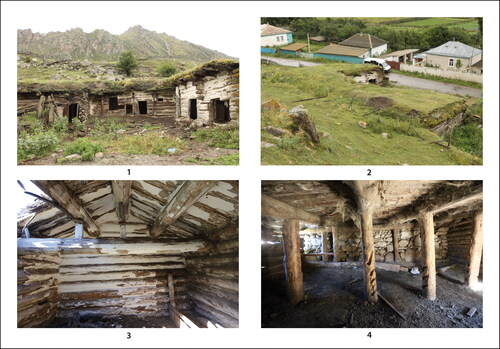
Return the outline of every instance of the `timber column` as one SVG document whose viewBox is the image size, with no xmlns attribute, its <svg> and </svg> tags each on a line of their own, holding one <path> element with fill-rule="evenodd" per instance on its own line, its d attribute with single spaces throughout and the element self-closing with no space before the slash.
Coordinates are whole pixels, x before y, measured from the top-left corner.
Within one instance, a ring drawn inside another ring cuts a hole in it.
<svg viewBox="0 0 500 349">
<path fill-rule="evenodd" d="M 323 230 L 321 233 L 322 237 L 322 253 L 329 253 L 330 246 L 330 242 L 328 234 L 328 231 Z M 327 254 L 324 254 L 322 257 L 323 262 L 327 262 L 331 261 L 331 256 Z"/>
<path fill-rule="evenodd" d="M 465 284 L 470 287 L 478 282 L 478 277 L 480 269 L 481 260 L 483 244 L 482 227 L 483 215 L 482 211 L 480 211 L 475 213 L 473 223 L 473 227 L 471 243 L 469 254 L 468 262 L 466 267 L 466 271 Z"/>
<path fill-rule="evenodd" d="M 284 257 L 284 264 L 288 295 L 291 303 L 295 305 L 301 301 L 304 295 L 303 282 L 303 277 L 301 265 L 300 245 L 299 228 L 299 221 L 294 219 L 286 219 L 283 223 L 283 235 Z"/>
<path fill-rule="evenodd" d="M 422 240 L 422 254 L 424 266 L 422 277 L 423 287 L 423 293 L 426 298 L 430 300 L 436 300 L 436 278 L 435 255 L 434 230 L 433 214 L 429 212 L 420 214 L 421 229 L 423 229 Z"/>
<path fill-rule="evenodd" d="M 378 302 L 375 263 L 375 258 L 374 243 L 373 232 L 372 213 L 371 208 L 362 212 L 361 213 L 361 232 L 363 256 L 363 270 L 365 289 L 365 293 L 366 299 L 370 302 Z"/>
</svg>

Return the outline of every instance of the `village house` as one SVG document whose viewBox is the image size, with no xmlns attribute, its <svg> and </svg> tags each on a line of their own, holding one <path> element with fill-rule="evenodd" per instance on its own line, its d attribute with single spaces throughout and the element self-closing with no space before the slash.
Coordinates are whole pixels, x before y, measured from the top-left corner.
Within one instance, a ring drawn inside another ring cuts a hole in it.
<svg viewBox="0 0 500 349">
<path fill-rule="evenodd" d="M 347 46 L 357 47 L 361 48 L 365 48 L 369 50 L 369 57 L 379 56 L 383 54 L 388 48 L 388 42 L 369 34 L 362 33 L 358 33 L 340 42 L 340 45 Z"/>
<path fill-rule="evenodd" d="M 442 69 L 460 71 L 465 72 L 469 72 L 474 64 L 482 60 L 482 50 L 470 46 L 457 41 L 450 41 L 442 45 L 431 49 L 425 52 L 426 56 L 426 64 Z"/>
<path fill-rule="evenodd" d="M 293 33 L 290 31 L 279 27 L 273 26 L 269 24 L 261 24 L 261 47 L 272 47 L 279 46 L 288 45 L 293 43 Z"/>
<path fill-rule="evenodd" d="M 323 48 L 314 53 L 314 57 L 324 58 L 332 60 L 345 62 L 348 63 L 363 63 L 365 58 L 370 56 L 370 50 L 367 48 L 347 46 L 335 44 L 331 44 Z"/>
<path fill-rule="evenodd" d="M 54 117 L 66 116 L 70 122 L 74 117 L 83 121 L 93 117 L 118 116 L 143 116 L 159 118 L 174 117 L 178 122 L 182 120 L 205 124 L 220 123 L 225 123 L 239 116 L 239 63 L 235 61 L 213 61 L 204 64 L 192 70 L 181 73 L 166 79 L 138 80 L 130 83 L 102 82 L 90 82 L 84 86 L 78 85 L 72 87 L 65 84 L 49 83 L 27 83 L 19 82 L 18 87 L 18 115 L 30 111 L 39 110 L 50 100 L 54 106 L 53 111 Z"/>
<path fill-rule="evenodd" d="M 393 62 L 397 62 L 405 64 L 411 64 L 413 61 L 414 57 L 414 53 L 420 51 L 417 49 L 404 49 L 406 50 L 401 50 L 382 55 L 379 57 L 387 61 Z"/>
</svg>

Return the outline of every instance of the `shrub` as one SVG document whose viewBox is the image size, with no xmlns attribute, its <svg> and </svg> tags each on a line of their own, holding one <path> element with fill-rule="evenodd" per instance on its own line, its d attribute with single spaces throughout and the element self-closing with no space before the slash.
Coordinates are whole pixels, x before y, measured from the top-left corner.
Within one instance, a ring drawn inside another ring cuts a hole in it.
<svg viewBox="0 0 500 349">
<path fill-rule="evenodd" d="M 104 148 L 100 144 L 94 143 L 85 138 L 77 139 L 77 140 L 66 145 L 64 151 L 64 155 L 67 156 L 73 154 L 78 154 L 82 156 L 82 161 L 89 161 L 93 160 L 94 156 L 96 153 L 104 151 Z"/>
<path fill-rule="evenodd" d="M 208 144 L 213 147 L 229 149 L 239 149 L 239 128 L 234 128 L 230 129 L 226 128 L 214 127 L 216 128 L 204 129 L 199 129 L 193 134 L 196 141 L 204 142 Z"/>
<path fill-rule="evenodd" d="M 483 145 L 482 128 L 478 127 L 478 125 L 474 123 L 471 123 L 459 126 L 454 129 L 452 135 L 452 145 L 468 153 L 481 157 L 483 149 L 482 148 Z"/>
<path fill-rule="evenodd" d="M 170 63 L 163 63 L 158 69 L 158 74 L 163 77 L 168 77 L 173 75 L 177 72 L 177 68 L 172 64 Z"/>
<path fill-rule="evenodd" d="M 124 52 L 120 55 L 117 65 L 117 67 L 120 69 L 128 76 L 132 75 L 132 71 L 138 67 L 138 64 L 131 50 L 128 51 Z"/>
<path fill-rule="evenodd" d="M 58 137 L 52 132 L 42 132 L 31 135 L 27 134 L 19 136 L 17 144 L 18 152 L 18 161 L 26 160 L 27 158 L 40 157 L 44 156 L 53 151 L 54 151 L 59 141 Z"/>
</svg>

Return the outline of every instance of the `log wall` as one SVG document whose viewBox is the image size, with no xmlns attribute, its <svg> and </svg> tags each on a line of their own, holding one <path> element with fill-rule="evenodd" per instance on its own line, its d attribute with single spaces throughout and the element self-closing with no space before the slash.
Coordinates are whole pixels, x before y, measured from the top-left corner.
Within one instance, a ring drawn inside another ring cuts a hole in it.
<svg viewBox="0 0 500 349">
<path fill-rule="evenodd" d="M 471 244 L 473 224 L 471 219 L 464 222 L 454 225 L 449 228 L 447 236 L 448 242 L 448 259 L 454 263 L 466 265 L 469 257 L 469 252 Z M 482 259 L 481 261 L 481 271 L 482 269 Z"/>
<path fill-rule="evenodd" d="M 167 316 L 169 303 L 167 278 L 169 273 L 174 273 L 174 287 L 176 291 L 177 308 L 185 308 L 187 295 L 185 281 L 185 259 L 181 256 L 156 254 L 144 255 L 136 255 L 68 254 L 64 253 L 61 258 L 59 292 L 60 296 L 60 304 L 59 317 L 71 317 L 75 315 L 113 316 L 128 315 L 153 315 Z"/>
<path fill-rule="evenodd" d="M 18 255 L 17 301 L 18 315 L 17 323 L 19 327 L 43 327 L 52 321 L 56 316 L 59 299 L 58 293 L 60 257 L 57 253 L 47 254 L 27 253 Z"/>
<path fill-rule="evenodd" d="M 215 324 L 219 324 L 223 327 L 237 328 L 239 323 L 238 297 L 239 287 L 239 262 L 238 235 L 230 237 L 226 236 L 224 240 L 214 241 L 213 247 L 209 252 L 186 257 L 188 293 L 193 309 L 196 313 Z"/>
<path fill-rule="evenodd" d="M 197 119 L 204 122 L 212 122 L 210 112 L 210 100 L 219 98 L 222 101 L 229 101 L 229 108 L 230 118 L 233 119 L 237 117 L 239 112 L 239 69 L 236 69 L 231 72 L 227 72 L 221 73 L 216 76 L 207 76 L 196 81 L 190 81 L 177 87 L 177 92 L 180 97 L 180 113 L 179 118 L 189 120 L 189 107 L 190 99 L 197 99 Z"/>
</svg>

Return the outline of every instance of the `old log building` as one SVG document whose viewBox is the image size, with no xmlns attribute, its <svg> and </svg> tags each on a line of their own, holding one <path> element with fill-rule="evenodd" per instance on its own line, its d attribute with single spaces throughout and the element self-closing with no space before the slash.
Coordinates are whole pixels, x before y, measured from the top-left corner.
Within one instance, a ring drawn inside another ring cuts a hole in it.
<svg viewBox="0 0 500 349">
<path fill-rule="evenodd" d="M 238 181 L 46 181 L 33 181 L 46 195 L 26 193 L 40 197 L 36 202 L 25 209 L 18 221 L 18 327 L 238 327 Z"/>
<path fill-rule="evenodd" d="M 239 116 L 239 64 L 236 60 L 208 62 L 192 70 L 180 73 L 170 78 L 162 79 L 137 79 L 120 82 L 109 81 L 81 83 L 77 82 L 73 83 L 53 82 L 41 83 L 22 82 L 18 83 L 18 115 L 39 109 L 41 104 L 50 98 L 54 99 L 56 107 L 54 112 L 57 117 L 65 117 L 69 120 L 77 118 L 83 121 L 95 117 L 118 116 L 137 116 L 161 118 L 171 117 L 177 120 L 208 124 L 217 123 L 225 123 Z"/>
<path fill-rule="evenodd" d="M 262 322 L 264 327 L 482 327 L 482 181 L 447 181 L 262 181 Z"/>
</svg>

